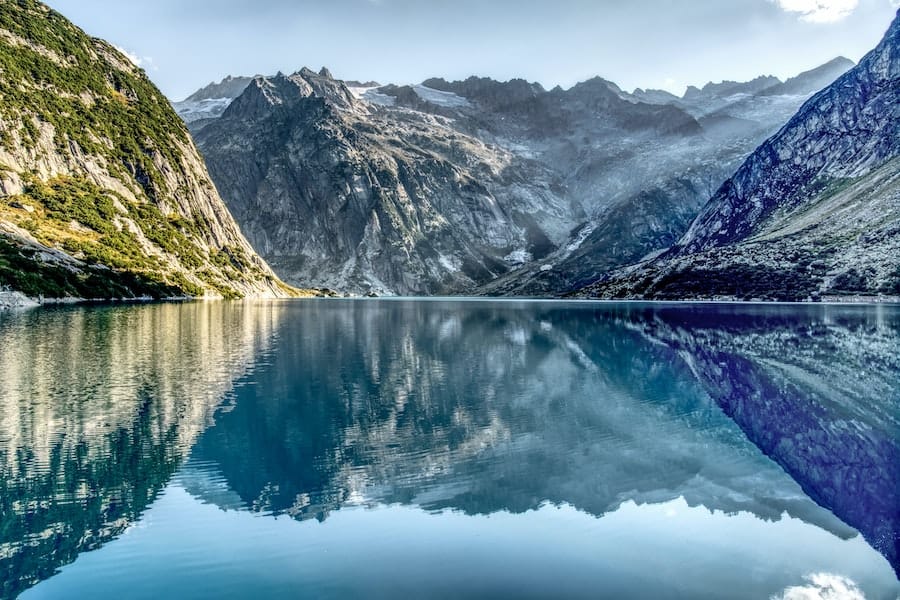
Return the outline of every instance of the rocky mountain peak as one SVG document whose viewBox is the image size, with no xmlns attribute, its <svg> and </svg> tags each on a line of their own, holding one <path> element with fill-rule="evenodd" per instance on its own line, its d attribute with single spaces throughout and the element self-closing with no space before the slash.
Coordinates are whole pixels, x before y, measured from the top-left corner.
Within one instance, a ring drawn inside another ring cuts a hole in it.
<svg viewBox="0 0 900 600">
<path fill-rule="evenodd" d="M 855 66 L 856 63 L 850 59 L 843 56 L 839 56 L 834 58 L 817 68 L 810 71 L 812 72 L 822 70 L 844 69 L 844 72 Z"/>
<path fill-rule="evenodd" d="M 322 68 L 326 75 L 322 75 L 308 68 L 304 67 L 291 75 L 279 73 L 271 77 L 258 76 L 254 78 L 241 95 L 235 99 L 225 111 L 225 115 L 239 115 L 245 119 L 268 114 L 273 107 L 293 108 L 302 101 L 312 98 L 319 99 L 340 109 L 349 110 L 355 105 L 356 101 L 351 92 L 343 82 L 333 79 L 327 69 Z"/>
<path fill-rule="evenodd" d="M 305 67 L 289 77 L 301 89 L 310 91 L 303 96 L 312 96 L 323 99 L 341 109 L 350 110 L 355 104 L 355 98 L 343 81 L 335 80 L 328 69 L 324 67 L 317 73 Z"/>
<path fill-rule="evenodd" d="M 346 85 L 350 88 L 374 88 L 381 87 L 382 84 L 376 81 L 372 80 L 365 81 L 353 80 L 344 80 L 345 85 Z"/>
<path fill-rule="evenodd" d="M 653 104 L 668 104 L 678 102 L 679 97 L 665 90 L 636 88 L 631 95 L 636 100 Z"/>
<path fill-rule="evenodd" d="M 757 94 L 782 83 L 778 78 L 770 75 L 756 77 L 748 82 L 728 81 L 728 80 L 716 83 L 710 82 L 705 85 L 700 89 L 694 86 L 689 86 L 683 98 L 685 100 L 696 100 L 704 97 L 709 98 L 722 97 L 737 94 Z"/>
<path fill-rule="evenodd" d="M 453 91 L 453 85 L 445 79 L 437 77 L 427 79 L 422 82 L 424 86 L 442 91 Z"/>
<path fill-rule="evenodd" d="M 219 82 L 210 82 L 209 84 L 187 97 L 183 102 L 200 102 L 206 100 L 212 100 L 226 98 L 235 98 L 243 92 L 252 80 L 252 77 L 234 77 L 229 75 Z"/>
<path fill-rule="evenodd" d="M 627 264 L 676 243 L 719 184 L 803 103 L 801 96 L 770 99 L 751 93 L 699 101 L 697 107 L 659 89 L 629 94 L 600 76 L 566 89 L 549 90 L 521 78 L 504 81 L 475 76 L 455 81 L 435 77 L 413 86 L 336 81 L 328 71 L 303 69 L 289 76 L 261 79 L 233 108 L 233 113 L 192 126 L 221 192 L 257 249 L 288 279 L 347 291 L 388 293 L 467 292 L 476 286 L 498 284 L 487 293 L 516 288 L 518 293 L 566 291 L 594 280 L 605 269 Z M 736 86 L 759 88 L 770 79 L 765 77 Z M 238 111 L 256 104 L 260 110 L 241 119 Z"/>
<path fill-rule="evenodd" d="M 766 95 L 807 95 L 817 92 L 856 65 L 853 61 L 843 57 L 837 57 L 820 66 L 797 75 L 787 80 L 782 84 L 766 89 L 762 93 Z"/>
<path fill-rule="evenodd" d="M 622 94 L 621 88 L 616 84 L 599 76 L 596 76 L 587 80 L 578 83 L 568 90 L 571 93 L 578 93 L 585 92 L 611 94 L 618 96 Z"/>
<path fill-rule="evenodd" d="M 225 111 L 223 115 L 238 115 L 246 117 L 266 113 L 276 106 L 290 105 L 296 101 L 311 94 L 311 90 L 308 86 L 298 87 L 297 82 L 293 81 L 280 72 L 273 77 L 255 76 L 241 95 L 236 98 Z"/>
<path fill-rule="evenodd" d="M 852 296 L 900 296 L 900 73 L 900 11 L 881 42 L 855 66 L 806 101 L 786 124 L 752 153 L 704 206 L 680 240 L 672 247 L 643 262 L 606 273 L 583 293 L 610 298 L 681 299 L 685 298 L 810 300 Z M 829 76 L 849 63 L 840 58 L 804 75 L 810 79 Z"/>
<path fill-rule="evenodd" d="M 700 96 L 702 93 L 701 89 L 694 85 L 688 85 L 685 92 L 683 96 L 684 99 L 688 99 Z"/>
<path fill-rule="evenodd" d="M 591 108 L 595 110 L 609 110 L 611 106 L 624 102 L 626 94 L 616 84 L 601 77 L 597 76 L 582 82 L 578 83 L 568 90 L 561 93 L 561 94 L 577 100 L 583 102 Z"/>
<path fill-rule="evenodd" d="M 440 78 L 427 79 L 421 84 L 427 87 L 441 91 L 453 93 L 477 103 L 490 110 L 497 110 L 505 107 L 514 106 L 533 99 L 545 93 L 544 88 L 538 83 L 532 83 L 520 78 L 515 78 L 505 82 L 498 81 L 488 77 L 480 77 L 472 76 L 463 81 L 448 82 Z"/>
</svg>

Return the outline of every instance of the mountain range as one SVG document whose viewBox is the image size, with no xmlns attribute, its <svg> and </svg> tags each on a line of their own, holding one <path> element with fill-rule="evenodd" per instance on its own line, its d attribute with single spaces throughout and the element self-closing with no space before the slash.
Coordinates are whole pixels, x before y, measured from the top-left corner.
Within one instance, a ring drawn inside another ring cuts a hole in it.
<svg viewBox="0 0 900 600">
<path fill-rule="evenodd" d="M 786 121 L 807 98 L 854 65 L 842 57 L 785 82 L 767 76 L 747 83 L 725 82 L 688 90 L 682 99 L 658 90 L 627 92 L 598 76 L 566 90 L 518 80 L 503 82 L 474 77 L 453 83 L 436 77 L 412 86 L 365 84 L 336 80 L 327 69 L 253 78 L 233 77 L 210 85 L 175 106 L 189 126 L 220 193 L 254 247 L 288 283 L 332 288 L 351 293 L 430 295 L 441 294 L 558 295 L 586 286 L 614 268 L 632 263 L 677 241 L 715 190 L 762 141 Z M 215 102 L 205 113 L 203 102 Z"/>
<path fill-rule="evenodd" d="M 338 80 L 325 68 L 271 76 L 231 77 L 203 88 L 173 108 L 139 68 L 110 44 L 90 37 L 41 2 L 0 0 L 0 304 L 11 289 L 29 296 L 92 298 L 284 296 L 300 293 L 293 286 L 328 288 L 355 295 L 504 295 L 674 299 L 701 298 L 792 300 L 900 294 L 898 194 L 898 24 L 858 66 L 841 57 L 785 81 L 769 76 L 690 87 L 681 98 L 661 90 L 625 91 L 601 77 L 550 90 L 519 78 L 503 82 L 477 76 L 456 82 L 434 77 L 414 86 Z"/>
</svg>

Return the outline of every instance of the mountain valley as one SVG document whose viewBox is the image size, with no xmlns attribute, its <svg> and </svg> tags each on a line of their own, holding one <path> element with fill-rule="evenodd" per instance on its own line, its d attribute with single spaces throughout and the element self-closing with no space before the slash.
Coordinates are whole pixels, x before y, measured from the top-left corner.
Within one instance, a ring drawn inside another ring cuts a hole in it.
<svg viewBox="0 0 900 600">
<path fill-rule="evenodd" d="M 590 284 L 611 269 L 635 262 L 678 241 L 705 202 L 753 149 L 790 117 L 806 98 L 844 72 L 854 63 L 839 58 L 784 83 L 770 76 L 746 83 L 727 82 L 689 89 L 683 98 L 655 90 L 627 92 L 598 77 L 563 91 L 520 80 L 502 82 L 476 77 L 454 82 L 431 78 L 414 87 L 337 81 L 327 69 L 253 78 L 232 77 L 203 89 L 175 107 L 188 123 L 219 190 L 253 246 L 285 281 L 357 294 L 412 295 L 459 294 L 516 295 L 558 295 Z M 198 102 L 215 102 L 214 108 L 203 114 Z"/>
</svg>

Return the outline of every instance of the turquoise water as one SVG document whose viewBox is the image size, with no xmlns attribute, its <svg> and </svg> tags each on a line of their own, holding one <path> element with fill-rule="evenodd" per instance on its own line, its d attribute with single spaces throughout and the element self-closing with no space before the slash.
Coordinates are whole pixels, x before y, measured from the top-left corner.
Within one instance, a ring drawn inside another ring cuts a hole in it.
<svg viewBox="0 0 900 600">
<path fill-rule="evenodd" d="M 316 300 L 64 308 L 0 314 L 0 596 L 29 598 L 723 598 L 778 598 L 831 589 L 841 597 L 896 598 L 900 505 L 900 307 L 683 305 L 497 301 Z"/>
</svg>

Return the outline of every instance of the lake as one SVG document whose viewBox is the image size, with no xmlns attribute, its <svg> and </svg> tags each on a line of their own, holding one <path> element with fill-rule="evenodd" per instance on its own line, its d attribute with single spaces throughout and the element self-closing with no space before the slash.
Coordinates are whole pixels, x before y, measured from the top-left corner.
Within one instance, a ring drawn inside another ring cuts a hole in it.
<svg viewBox="0 0 900 600">
<path fill-rule="evenodd" d="M 0 313 L 0 596 L 28 598 L 799 598 L 814 597 L 895 599 L 900 593 L 900 306 L 668 304 L 451 300 L 303 300 L 68 307 Z"/>
</svg>

